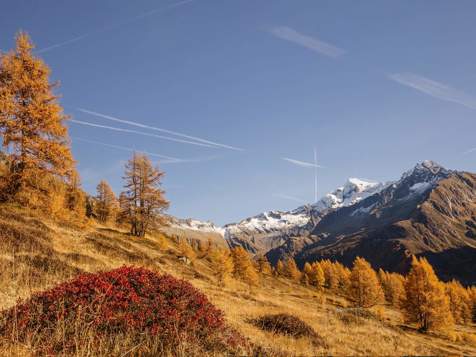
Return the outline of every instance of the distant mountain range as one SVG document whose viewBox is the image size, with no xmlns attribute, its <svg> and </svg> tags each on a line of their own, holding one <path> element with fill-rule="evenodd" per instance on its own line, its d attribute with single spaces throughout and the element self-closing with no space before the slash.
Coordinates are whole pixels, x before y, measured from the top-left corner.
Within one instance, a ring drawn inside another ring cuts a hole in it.
<svg viewBox="0 0 476 357">
<path fill-rule="evenodd" d="M 231 247 L 241 245 L 254 254 L 265 254 L 271 262 L 291 256 L 302 266 L 305 262 L 326 258 L 340 261 L 349 266 L 357 255 L 364 257 L 376 268 L 383 268 L 390 271 L 406 272 L 412 254 L 427 257 L 442 279 L 448 280 L 454 277 L 466 283 L 476 283 L 476 175 L 471 173 L 448 170 L 432 161 L 424 161 L 402 175 L 399 180 L 387 183 L 374 183 L 353 178 L 314 204 L 302 206 L 292 211 L 269 211 L 223 227 L 217 227 L 210 223 L 191 221 L 190 226 L 197 230 L 212 231 L 222 236 Z"/>
</svg>

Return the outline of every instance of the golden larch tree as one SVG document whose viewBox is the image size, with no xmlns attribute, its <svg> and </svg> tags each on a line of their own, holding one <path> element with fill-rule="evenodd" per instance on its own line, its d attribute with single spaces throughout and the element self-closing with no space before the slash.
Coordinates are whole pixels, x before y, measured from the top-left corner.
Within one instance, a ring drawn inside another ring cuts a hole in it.
<svg viewBox="0 0 476 357">
<path fill-rule="evenodd" d="M 95 211 L 97 219 L 101 222 L 106 222 L 114 218 L 117 212 L 118 208 L 118 202 L 114 193 L 110 186 L 105 180 L 101 180 L 98 185 L 96 189 L 97 193 L 96 198 Z"/>
<path fill-rule="evenodd" d="M 350 284 L 350 277 L 351 273 L 349 269 L 339 262 L 335 262 L 334 264 L 333 262 L 333 267 L 334 275 L 336 283 L 335 290 L 336 292 L 345 293 L 347 292 L 349 284 Z"/>
<path fill-rule="evenodd" d="M 286 259 L 284 269 L 285 267 L 285 276 L 286 276 L 290 279 L 295 281 L 299 281 L 301 278 L 301 272 L 297 266 L 295 260 L 290 257 Z"/>
<path fill-rule="evenodd" d="M 164 196 L 164 192 L 161 188 L 161 181 L 164 174 L 158 168 L 154 168 L 148 157 L 144 154 L 135 153 L 126 165 L 125 176 L 125 194 L 123 197 L 127 202 L 126 219 L 131 226 L 131 235 L 143 237 L 152 222 L 159 225 L 165 225 L 165 218 L 162 213 L 170 205 Z"/>
<path fill-rule="evenodd" d="M 331 290 L 335 290 L 334 291 L 338 289 L 339 281 L 338 277 L 335 271 L 334 263 L 327 259 L 320 261 L 320 264 L 325 276 L 325 286 Z"/>
<path fill-rule="evenodd" d="M 403 304 L 404 313 L 407 321 L 412 323 L 416 323 L 419 329 L 423 331 L 434 330 L 448 330 L 452 328 L 454 322 L 451 314 L 448 297 L 445 291 L 445 287 L 443 283 L 439 281 L 432 267 L 425 258 L 418 259 L 413 255 L 410 271 L 406 277 L 405 287 L 406 293 L 406 298 Z"/>
<path fill-rule="evenodd" d="M 220 283 L 227 283 L 233 273 L 234 269 L 234 265 L 233 258 L 230 251 L 227 249 L 223 249 L 218 248 L 210 250 L 209 257 L 213 265 L 213 269 Z"/>
<path fill-rule="evenodd" d="M 384 298 L 384 294 L 376 273 L 365 259 L 360 257 L 357 257 L 354 262 L 349 279 L 350 281 L 348 290 L 348 294 L 355 306 L 360 307 L 367 308 L 383 302 Z"/>
<path fill-rule="evenodd" d="M 313 272 L 312 265 L 308 262 L 307 261 L 304 265 L 302 273 L 302 277 L 307 283 L 311 285 L 315 285 L 313 281 Z M 304 277 L 305 275 L 305 279 Z"/>
<path fill-rule="evenodd" d="M 258 285 L 259 277 L 252 260 L 248 252 L 243 248 L 243 247 L 239 246 L 232 249 L 231 252 L 233 258 L 233 262 L 234 268 L 233 273 L 234 277 L 241 280 L 245 282 L 251 286 Z"/>
<path fill-rule="evenodd" d="M 260 255 L 257 260 L 258 268 L 259 272 L 264 275 L 271 275 L 272 273 L 272 269 L 271 265 L 265 255 Z"/>
<path fill-rule="evenodd" d="M 315 261 L 312 265 L 312 279 L 313 283 L 318 289 L 322 289 L 325 285 L 325 275 L 320 263 Z"/>
<path fill-rule="evenodd" d="M 196 253 L 192 246 L 188 241 L 187 239 L 183 238 L 179 240 L 178 248 L 179 252 L 182 256 L 184 256 L 191 260 L 189 261 L 194 261 L 196 257 Z"/>
<path fill-rule="evenodd" d="M 395 273 L 389 273 L 383 270 L 384 269 L 379 269 L 378 276 L 383 289 L 386 301 L 397 308 L 400 307 L 405 298 L 405 279 L 402 275 Z"/>
<path fill-rule="evenodd" d="M 461 324 L 466 324 L 472 322 L 472 300 L 469 291 L 461 285 L 461 283 L 455 280 L 453 280 L 446 284 L 446 291 L 449 299 L 450 307 L 451 312 L 455 322 Z"/>
<path fill-rule="evenodd" d="M 65 122 L 68 118 L 64 113 L 57 96 L 52 92 L 56 84 L 50 83 L 50 69 L 42 60 L 34 56 L 32 51 L 34 47 L 28 35 L 21 31 L 16 38 L 16 49 L 0 56 L 0 135 L 3 149 L 7 151 L 9 162 L 8 176 L 2 180 L 1 194 L 3 200 L 14 200 L 22 204 L 29 205 L 48 206 L 51 201 L 52 180 L 63 182 L 70 176 L 73 169 L 73 161 Z"/>
<path fill-rule="evenodd" d="M 285 267 L 283 262 L 280 258 L 276 264 L 275 272 L 276 276 L 281 276 L 281 277 L 285 276 Z"/>
<path fill-rule="evenodd" d="M 80 218 L 84 218 L 86 215 L 86 195 L 81 188 L 81 183 L 79 175 L 76 170 L 72 170 L 71 174 L 66 185 L 65 205 L 68 210 L 74 213 L 76 217 Z"/>
</svg>

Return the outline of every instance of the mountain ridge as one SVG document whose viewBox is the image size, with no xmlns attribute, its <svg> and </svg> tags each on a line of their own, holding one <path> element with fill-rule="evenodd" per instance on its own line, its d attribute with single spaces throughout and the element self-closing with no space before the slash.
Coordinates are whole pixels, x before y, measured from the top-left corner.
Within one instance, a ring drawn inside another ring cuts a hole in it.
<svg viewBox="0 0 476 357">
<path fill-rule="evenodd" d="M 426 160 L 405 171 L 398 180 L 382 183 L 372 182 L 351 178 L 343 185 L 313 204 L 305 205 L 289 211 L 268 211 L 222 227 L 221 234 L 229 247 L 242 246 L 253 254 L 265 254 L 274 265 L 279 259 L 293 256 L 301 267 L 307 261 L 322 259 L 334 259 L 350 265 L 357 255 L 365 256 L 376 268 L 381 267 L 389 271 L 406 272 L 412 254 L 425 256 L 432 262 L 440 276 L 446 280 L 457 277 L 466 282 L 476 281 L 474 274 L 466 268 L 464 264 L 476 264 L 476 174 L 447 169 L 433 161 Z M 447 261 L 451 256 L 460 263 Z M 450 264 L 459 267 L 449 269 Z"/>
</svg>

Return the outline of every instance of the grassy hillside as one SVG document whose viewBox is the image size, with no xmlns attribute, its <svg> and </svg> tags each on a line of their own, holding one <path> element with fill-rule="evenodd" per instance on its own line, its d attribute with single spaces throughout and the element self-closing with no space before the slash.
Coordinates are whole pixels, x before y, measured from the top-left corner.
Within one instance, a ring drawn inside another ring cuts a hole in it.
<svg viewBox="0 0 476 357">
<path fill-rule="evenodd" d="M 156 271 L 169 273 L 177 277 L 186 279 L 207 295 L 211 302 L 224 311 L 228 323 L 271 355 L 302 355 L 309 356 L 321 354 L 344 355 L 433 355 L 437 354 L 476 355 L 476 327 L 456 327 L 456 332 L 448 336 L 425 335 L 416 331 L 410 326 L 403 325 L 400 313 L 387 306 L 377 307 L 365 316 L 357 316 L 343 297 L 325 293 L 320 295 L 316 290 L 295 284 L 288 280 L 268 277 L 262 279 L 260 286 L 252 289 L 236 280 L 224 286 L 218 283 L 213 268 L 206 257 L 199 257 L 189 266 L 178 259 L 178 248 L 173 239 L 167 239 L 167 249 L 161 248 L 156 235 L 149 235 L 143 239 L 131 237 L 119 229 L 95 224 L 59 224 L 33 215 L 21 209 L 9 206 L 0 206 L 0 310 L 14 305 L 18 298 L 26 298 L 36 291 L 44 290 L 58 283 L 72 278 L 82 272 L 93 272 L 112 269 L 124 265 L 142 266 Z M 296 338 L 264 332 L 250 322 L 265 314 L 288 313 L 300 318 L 311 326 L 321 338 L 319 344 L 307 337 Z M 0 344 L 0 355 L 10 354 L 28 355 L 28 346 L 14 346 L 3 339 Z"/>
</svg>

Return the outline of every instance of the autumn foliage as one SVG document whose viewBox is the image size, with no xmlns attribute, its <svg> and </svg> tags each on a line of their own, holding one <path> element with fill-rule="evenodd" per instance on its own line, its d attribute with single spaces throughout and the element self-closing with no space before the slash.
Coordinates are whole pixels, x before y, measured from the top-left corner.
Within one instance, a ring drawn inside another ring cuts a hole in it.
<svg viewBox="0 0 476 357">
<path fill-rule="evenodd" d="M 158 167 L 154 167 L 148 157 L 144 154 L 134 153 L 133 157 L 128 161 L 125 167 L 125 189 L 120 204 L 121 212 L 121 216 L 124 217 L 124 221 L 130 224 L 131 229 L 130 231 L 133 236 L 143 237 L 152 223 L 165 223 L 164 217 L 160 214 L 170 205 L 164 196 L 164 192 L 161 188 L 161 181 L 164 174 Z"/>
<path fill-rule="evenodd" d="M 355 260 L 350 276 L 349 295 L 351 299 L 356 307 L 370 307 L 375 305 L 384 301 L 384 294 L 376 273 L 365 259 L 358 257 Z"/>
<path fill-rule="evenodd" d="M 2 146 L 8 153 L 7 173 L 0 178 L 1 199 L 5 201 L 14 201 L 23 205 L 48 211 L 65 208 L 65 187 L 74 170 L 74 166 L 65 124 L 67 119 L 53 91 L 55 84 L 50 82 L 50 70 L 44 62 L 33 55 L 33 45 L 26 33 L 20 32 L 16 39 L 16 49 L 0 56 L 0 131 Z M 60 208 L 55 196 L 52 201 L 52 193 L 61 194 Z"/>
<path fill-rule="evenodd" d="M 248 252 L 240 246 L 232 249 L 231 254 L 233 261 L 233 276 L 238 279 L 246 283 L 250 286 L 257 285 L 259 282 L 259 277 L 258 273 Z"/>
<path fill-rule="evenodd" d="M 406 296 L 403 306 L 407 321 L 416 323 L 419 328 L 424 331 L 433 330 L 446 330 L 452 327 L 454 320 L 450 310 L 449 299 L 445 292 L 445 287 L 443 283 L 439 281 L 432 267 L 425 258 L 419 258 L 413 257 L 410 271 L 406 278 L 405 286 Z"/>
<path fill-rule="evenodd" d="M 112 271 L 94 274 L 84 274 L 69 282 L 63 283 L 50 290 L 36 294 L 30 299 L 1 314 L 0 335 L 14 337 L 22 341 L 35 337 L 41 353 L 74 353 L 76 347 L 73 337 L 78 324 L 86 326 L 94 331 L 94 335 L 98 340 L 113 334 L 122 334 L 134 337 L 139 344 L 143 336 L 158 336 L 163 344 L 172 348 L 184 339 L 197 348 L 209 349 L 210 345 L 231 348 L 243 342 L 241 337 L 226 327 L 222 312 L 213 306 L 204 295 L 187 282 L 168 275 L 161 275 L 143 268 L 123 267 Z M 62 328 L 62 338 L 59 342 L 54 334 Z"/>
</svg>

